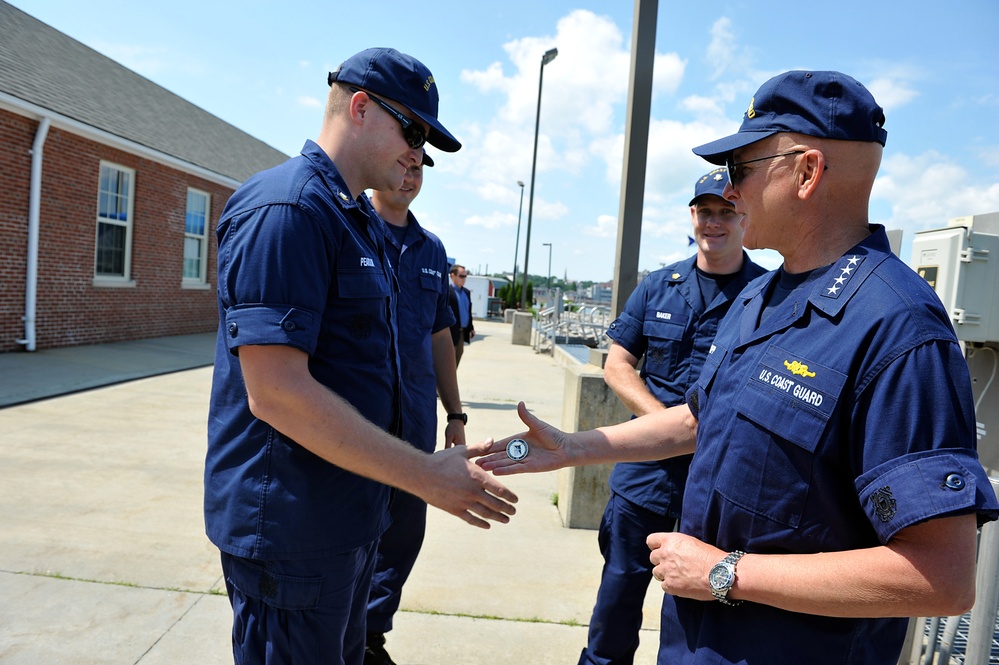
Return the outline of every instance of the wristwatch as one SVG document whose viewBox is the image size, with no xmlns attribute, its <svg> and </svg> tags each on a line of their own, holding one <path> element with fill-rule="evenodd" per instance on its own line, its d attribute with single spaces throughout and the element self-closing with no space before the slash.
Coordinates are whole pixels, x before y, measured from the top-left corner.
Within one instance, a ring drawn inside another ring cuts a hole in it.
<svg viewBox="0 0 999 665">
<path fill-rule="evenodd" d="M 732 601 L 727 598 L 727 594 L 734 584 L 736 579 L 736 563 L 744 556 L 745 552 L 737 550 L 729 554 L 718 563 L 713 566 L 709 573 L 709 583 L 711 592 L 717 600 L 727 605 L 738 605 L 743 601 Z"/>
<path fill-rule="evenodd" d="M 466 413 L 447 413 L 447 421 L 449 422 L 453 420 L 460 420 L 467 425 L 468 418 Z"/>
</svg>

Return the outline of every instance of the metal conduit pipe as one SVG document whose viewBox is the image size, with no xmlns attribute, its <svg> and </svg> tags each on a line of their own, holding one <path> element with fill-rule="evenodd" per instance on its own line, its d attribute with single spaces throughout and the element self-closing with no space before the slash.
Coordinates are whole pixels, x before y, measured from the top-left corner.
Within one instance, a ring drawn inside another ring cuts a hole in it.
<svg viewBox="0 0 999 665">
<path fill-rule="evenodd" d="M 26 268 L 25 301 L 25 338 L 16 342 L 25 346 L 27 351 L 36 351 L 36 332 L 35 327 L 37 303 L 38 263 L 40 218 L 40 201 L 43 155 L 43 148 L 51 122 L 49 117 L 42 117 L 35 135 L 31 152 L 32 156 L 30 176 L 29 210 L 28 217 L 28 238 Z"/>
<path fill-rule="evenodd" d="M 999 608 L 999 534 L 999 522 L 989 522 L 982 527 L 979 544 L 976 574 L 976 602 L 971 613 L 964 664 L 969 665 L 985 665 L 990 662 L 990 654 L 995 632 L 997 607 Z M 999 492 L 999 479 L 991 477 L 992 490 Z"/>
</svg>

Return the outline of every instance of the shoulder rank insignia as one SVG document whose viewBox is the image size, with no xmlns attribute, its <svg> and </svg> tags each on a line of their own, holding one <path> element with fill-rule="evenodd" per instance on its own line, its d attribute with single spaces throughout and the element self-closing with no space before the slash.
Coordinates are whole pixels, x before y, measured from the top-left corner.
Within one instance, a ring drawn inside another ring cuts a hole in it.
<svg viewBox="0 0 999 665">
<path fill-rule="evenodd" d="M 831 285 L 824 289 L 823 295 L 834 298 L 838 297 L 843 289 L 849 281 L 853 274 L 855 269 L 861 264 L 864 258 L 855 256 L 844 257 L 846 263 L 841 263 L 841 267 L 830 270 L 830 274 L 833 278 Z M 840 272 L 836 276 L 836 270 Z"/>
</svg>

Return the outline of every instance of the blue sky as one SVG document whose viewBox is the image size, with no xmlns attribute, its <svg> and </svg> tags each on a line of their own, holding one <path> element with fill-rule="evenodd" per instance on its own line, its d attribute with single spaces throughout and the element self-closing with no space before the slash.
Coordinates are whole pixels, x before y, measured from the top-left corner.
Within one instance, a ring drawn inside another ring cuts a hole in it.
<svg viewBox="0 0 999 665">
<path fill-rule="evenodd" d="M 347 56 L 370 46 L 393 46 L 422 60 L 433 71 L 441 93 L 440 119 L 465 146 L 452 156 L 432 150 L 438 166 L 427 170 L 423 191 L 412 207 L 420 222 L 440 236 L 451 255 L 477 273 L 512 270 L 521 181 L 526 182 L 518 262 L 523 266 L 540 57 L 549 48 L 558 47 L 559 57 L 545 68 L 529 269 L 534 275 L 547 272 L 549 241 L 553 275 L 604 281 L 613 275 L 634 2 L 627 1 L 476 1 L 246 2 L 12 0 L 12 4 L 291 156 L 319 132 L 327 73 Z M 736 130 L 752 93 L 769 77 L 788 69 L 837 69 L 865 83 L 886 110 L 888 141 L 872 204 L 871 221 L 905 231 L 904 259 L 914 231 L 944 226 L 951 217 L 999 211 L 999 2 L 988 0 L 885 2 L 844 0 L 834 3 L 724 0 L 713 2 L 660 2 L 640 269 L 650 269 L 687 256 L 688 202 L 696 178 L 711 169 L 689 149 Z M 753 253 L 766 266 L 777 267 L 780 258 L 770 252 Z"/>
</svg>

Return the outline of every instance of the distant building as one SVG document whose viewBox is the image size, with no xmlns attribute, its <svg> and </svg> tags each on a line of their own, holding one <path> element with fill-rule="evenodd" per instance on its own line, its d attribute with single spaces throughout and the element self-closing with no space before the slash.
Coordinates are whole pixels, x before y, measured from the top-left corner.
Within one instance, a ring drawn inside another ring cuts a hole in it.
<svg viewBox="0 0 999 665">
<path fill-rule="evenodd" d="M 582 291 L 584 299 L 595 304 L 610 304 L 612 300 L 613 288 L 613 282 L 605 282 L 603 283 L 596 283 Z"/>
<path fill-rule="evenodd" d="M 234 190 L 251 174 L 285 161 L 289 157 L 5 2 L 0 1 L 0 254 L 0 353 L 212 331 L 217 327 L 215 229 L 222 208 Z"/>
<path fill-rule="evenodd" d="M 499 299 L 496 295 L 501 288 L 509 282 L 505 278 L 469 275 L 464 286 L 470 291 L 472 317 L 485 319 L 502 315 Z"/>
</svg>

